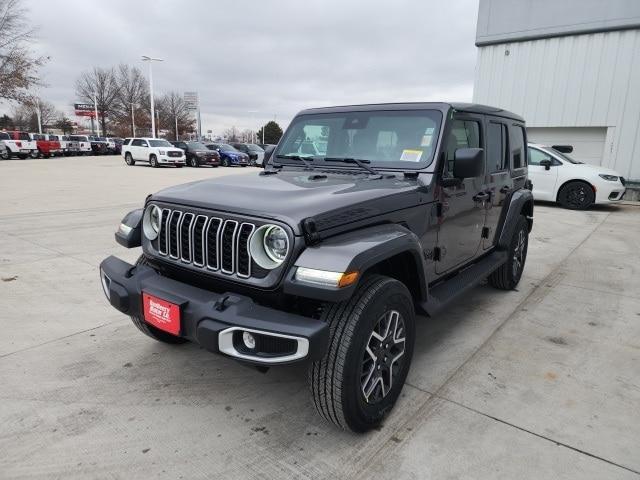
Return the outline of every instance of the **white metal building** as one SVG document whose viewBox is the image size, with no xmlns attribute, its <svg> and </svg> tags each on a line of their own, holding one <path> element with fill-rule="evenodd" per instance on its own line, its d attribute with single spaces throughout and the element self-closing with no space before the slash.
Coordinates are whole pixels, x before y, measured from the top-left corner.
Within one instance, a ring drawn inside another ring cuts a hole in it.
<svg viewBox="0 0 640 480">
<path fill-rule="evenodd" d="M 473 98 L 474 102 L 501 107 L 522 115 L 527 123 L 529 140 L 547 144 L 567 144 L 575 146 L 573 156 L 584 161 L 613 168 L 629 180 L 640 182 L 640 0 L 480 0 L 476 39 L 478 54 Z"/>
</svg>

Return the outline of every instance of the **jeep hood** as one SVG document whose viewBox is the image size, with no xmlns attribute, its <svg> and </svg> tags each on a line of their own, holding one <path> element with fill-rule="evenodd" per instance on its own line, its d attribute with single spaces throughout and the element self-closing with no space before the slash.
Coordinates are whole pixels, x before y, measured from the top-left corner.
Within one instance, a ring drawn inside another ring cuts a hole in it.
<svg viewBox="0 0 640 480">
<path fill-rule="evenodd" d="M 245 174 L 235 174 L 179 185 L 162 190 L 152 196 L 151 200 L 220 211 L 227 213 L 260 217 L 282 221 L 290 226 L 296 235 L 301 234 L 300 221 L 313 216 L 318 230 L 321 231 L 384 214 L 392 211 L 415 206 L 426 201 L 425 191 L 418 188 L 418 181 L 414 178 L 405 178 L 401 175 L 380 179 L 358 172 L 330 173 L 314 171 L 284 170 L 276 174 L 262 175 L 257 173 Z M 422 184 L 428 184 L 430 180 L 425 178 Z"/>
</svg>

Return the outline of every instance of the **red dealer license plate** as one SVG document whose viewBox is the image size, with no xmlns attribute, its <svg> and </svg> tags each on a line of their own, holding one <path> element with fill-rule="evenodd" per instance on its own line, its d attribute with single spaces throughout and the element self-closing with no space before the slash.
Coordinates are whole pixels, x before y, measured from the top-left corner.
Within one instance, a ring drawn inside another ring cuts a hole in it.
<svg viewBox="0 0 640 480">
<path fill-rule="evenodd" d="M 174 335 L 179 335 L 180 329 L 180 307 L 177 305 L 154 296 L 143 292 L 143 304 L 145 321 L 159 329 Z"/>
</svg>

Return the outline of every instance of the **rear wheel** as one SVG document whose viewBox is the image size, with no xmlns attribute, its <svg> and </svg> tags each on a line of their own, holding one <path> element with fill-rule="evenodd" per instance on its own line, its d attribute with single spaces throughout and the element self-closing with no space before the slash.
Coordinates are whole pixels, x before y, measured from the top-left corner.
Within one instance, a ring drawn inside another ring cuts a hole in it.
<svg viewBox="0 0 640 480">
<path fill-rule="evenodd" d="M 131 166 L 135 165 L 135 161 L 133 160 L 132 156 L 128 151 L 125 155 L 125 161 L 127 165 Z"/>
<path fill-rule="evenodd" d="M 157 168 L 160 166 L 158 162 L 157 158 L 155 154 L 151 154 L 150 157 L 149 162 L 150 160 L 150 164 L 153 168 Z"/>
<path fill-rule="evenodd" d="M 521 215 L 514 231 L 508 251 L 508 259 L 503 265 L 489 276 L 488 281 L 493 287 L 504 290 L 511 290 L 515 288 L 519 282 L 522 275 L 526 259 L 528 247 L 528 237 L 529 229 L 528 223 L 525 217 Z"/>
<path fill-rule="evenodd" d="M 595 202 L 595 194 L 593 188 L 588 183 L 580 181 L 572 181 L 562 187 L 558 194 L 558 201 L 563 207 L 568 209 L 583 210 L 588 208 Z"/>
<path fill-rule="evenodd" d="M 344 429 L 361 432 L 375 428 L 393 407 L 402 389 L 410 366 L 413 350 L 415 326 L 415 316 L 412 297 L 404 284 L 387 276 L 373 275 L 364 280 L 350 300 L 328 305 L 321 318 L 329 324 L 330 331 L 329 346 L 324 357 L 309 367 L 309 384 L 316 409 L 325 419 Z"/>
<path fill-rule="evenodd" d="M 158 341 L 169 344 L 178 344 L 187 343 L 186 339 L 166 333 L 147 323 L 141 318 L 137 316 L 130 316 L 131 319 L 135 326 L 144 334 Z M 149 265 L 145 256 L 141 255 L 136 262 L 136 265 Z"/>
</svg>

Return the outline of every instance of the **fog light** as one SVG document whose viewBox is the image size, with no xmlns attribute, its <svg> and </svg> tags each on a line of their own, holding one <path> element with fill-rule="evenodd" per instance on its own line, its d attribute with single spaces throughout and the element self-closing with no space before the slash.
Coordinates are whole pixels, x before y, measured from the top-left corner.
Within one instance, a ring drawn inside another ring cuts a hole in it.
<svg viewBox="0 0 640 480">
<path fill-rule="evenodd" d="M 256 340 L 255 338 L 250 332 L 244 331 L 242 336 L 244 344 L 247 348 L 251 350 L 255 349 L 256 345 Z"/>
</svg>

